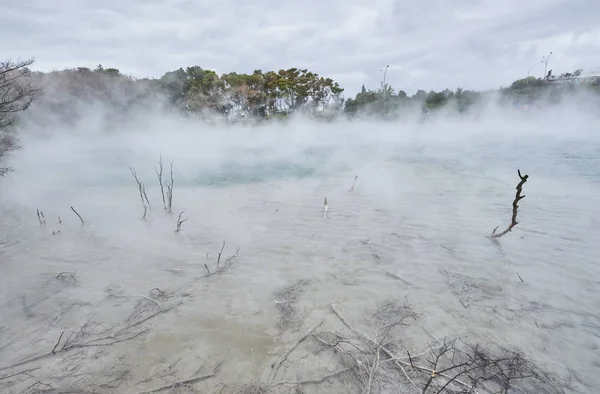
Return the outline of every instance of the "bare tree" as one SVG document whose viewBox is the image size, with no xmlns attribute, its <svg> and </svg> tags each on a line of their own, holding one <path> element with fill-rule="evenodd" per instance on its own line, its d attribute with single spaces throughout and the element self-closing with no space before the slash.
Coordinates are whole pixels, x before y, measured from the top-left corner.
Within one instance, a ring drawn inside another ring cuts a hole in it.
<svg viewBox="0 0 600 394">
<path fill-rule="evenodd" d="M 18 148 L 16 137 L 12 128 L 16 123 L 17 118 L 16 114 L 25 110 L 30 106 L 35 96 L 39 89 L 32 86 L 31 82 L 27 82 L 27 77 L 30 73 L 29 66 L 34 63 L 34 59 L 12 61 L 11 59 L 0 62 L 0 160 L 8 153 Z M 0 166 L 0 176 L 4 176 L 12 168 L 5 166 Z"/>
</svg>

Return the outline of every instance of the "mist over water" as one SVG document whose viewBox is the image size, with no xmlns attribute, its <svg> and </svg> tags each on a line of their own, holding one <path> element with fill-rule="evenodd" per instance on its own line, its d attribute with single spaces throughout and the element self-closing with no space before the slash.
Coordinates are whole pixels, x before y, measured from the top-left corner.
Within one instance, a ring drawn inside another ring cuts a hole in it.
<svg viewBox="0 0 600 394">
<path fill-rule="evenodd" d="M 208 370 L 230 349 L 219 376 L 197 385 L 204 392 L 219 392 L 218 382 L 231 386 L 250 383 L 270 368 L 275 356 L 321 319 L 331 319 L 330 305 L 335 302 L 353 322 L 361 322 L 369 309 L 386 300 L 407 301 L 419 317 L 403 345 L 416 352 L 426 350 L 431 338 L 477 335 L 521 351 L 558 376 L 571 380 L 571 392 L 590 393 L 600 391 L 600 252 L 600 141 L 597 117 L 571 109 L 524 116 L 498 112 L 478 119 L 432 118 L 424 122 L 386 123 L 365 122 L 310 123 L 301 120 L 255 127 L 222 127 L 152 115 L 105 130 L 90 126 L 31 128 L 22 134 L 22 148 L 10 162 L 16 171 L 0 181 L 0 262 L 2 307 L 0 311 L 0 368 L 51 350 L 62 332 L 76 331 L 93 315 L 96 333 L 126 324 L 142 298 L 157 288 L 181 298 L 158 301 L 163 305 L 180 302 L 175 309 L 153 319 L 142 337 L 102 348 L 80 348 L 94 362 L 81 362 L 62 388 L 97 387 L 115 378 L 116 368 L 135 367 L 115 392 L 135 392 L 160 386 L 170 381 L 140 382 L 179 360 L 177 378 L 186 378 L 203 365 Z M 287 332 L 279 328 L 275 292 L 300 280 L 310 281 L 297 303 L 299 332 Z M 494 227 L 509 225 L 518 169 L 528 176 L 515 229 L 495 243 L 487 237 Z M 154 168 L 161 154 L 167 173 L 172 160 L 175 183 L 171 216 L 164 209 Z M 225 272 L 204 279 L 206 254 L 212 268 L 225 239 L 224 259 L 240 248 L 238 260 Z M 297 371 L 289 365 L 284 376 L 309 378 L 328 366 L 301 364 Z M 152 205 L 145 219 L 138 189 L 128 167 L 135 168 Z M 63 361 L 32 363 L 54 376 L 67 374 L 60 369 L 67 356 L 56 356 Z M 76 281 L 55 278 L 61 272 L 76 272 Z M 180 211 L 187 220 L 176 234 L 176 220 Z M 40 226 L 35 209 L 43 210 L 47 226 Z M 315 385 L 305 392 L 334 392 Z M 73 206 L 86 221 L 83 226 L 69 207 Z M 323 215 L 323 198 L 328 199 L 328 215 Z M 8 389 L 15 393 L 24 388 L 17 384 Z"/>
</svg>

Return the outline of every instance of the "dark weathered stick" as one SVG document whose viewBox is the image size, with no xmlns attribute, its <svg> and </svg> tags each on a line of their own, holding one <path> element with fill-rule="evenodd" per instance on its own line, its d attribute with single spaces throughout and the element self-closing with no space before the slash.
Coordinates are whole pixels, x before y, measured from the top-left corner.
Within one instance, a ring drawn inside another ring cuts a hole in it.
<svg viewBox="0 0 600 394">
<path fill-rule="evenodd" d="M 166 186 L 167 190 L 167 205 L 168 213 L 172 213 L 172 207 L 173 189 L 174 185 L 173 168 L 173 161 L 172 161 L 168 164 L 170 164 L 170 182 L 167 182 Z"/>
<path fill-rule="evenodd" d="M 52 350 L 52 354 L 55 354 L 55 351 L 58 346 L 59 345 L 62 338 L 64 334 L 64 330 L 63 333 L 62 331 L 57 342 Z"/>
<path fill-rule="evenodd" d="M 84 222 L 84 221 L 81 216 L 73 207 L 72 205 L 71 207 L 70 207 L 73 212 L 78 216 L 83 226 Z"/>
<path fill-rule="evenodd" d="M 151 207 L 147 195 L 146 196 L 145 186 L 139 179 L 135 170 L 133 167 L 129 167 L 132 174 L 138 186 L 138 190 L 139 190 L 141 200 L 144 206 L 148 205 L 148 207 Z"/>
<path fill-rule="evenodd" d="M 226 243 L 227 242 L 223 241 L 222 247 L 218 255 L 216 266 L 217 266 L 217 270 L 219 268 L 220 260 Z"/>
<path fill-rule="evenodd" d="M 181 220 L 182 214 L 183 216 L 184 211 L 181 211 L 178 217 L 176 230 L 175 231 L 176 233 L 180 231 L 182 223 L 188 220 L 186 219 L 188 218 L 182 219 Z"/>
<path fill-rule="evenodd" d="M 179 387 L 185 385 L 197 383 L 215 377 L 220 370 L 222 364 L 228 356 L 230 349 L 228 349 L 224 357 L 215 365 L 210 373 L 204 375 L 176 381 L 170 384 L 151 390 L 144 391 L 137 394 L 146 394 L 159 392 L 167 390 L 171 390 Z"/>
<path fill-rule="evenodd" d="M 163 182 L 163 168 L 162 155 L 163 154 L 159 153 L 159 160 L 158 165 L 159 165 L 158 169 L 155 165 L 155 170 L 158 178 L 164 209 L 167 210 L 167 208 L 165 194 Z"/>
<path fill-rule="evenodd" d="M 356 175 L 353 182 L 352 186 L 350 190 L 350 192 L 353 192 L 356 181 L 358 177 L 358 175 Z"/>
<path fill-rule="evenodd" d="M 514 227 L 518 224 L 517 219 L 518 206 L 518 202 L 522 199 L 526 197 L 525 195 L 521 195 L 523 185 L 528 180 L 528 175 L 521 175 L 520 170 L 518 170 L 518 174 L 520 181 L 516 187 L 516 193 L 515 198 L 512 205 L 513 207 L 511 221 L 510 225 L 503 231 L 499 233 L 496 233 L 498 226 L 492 231 L 491 238 L 499 238 L 511 231 L 513 227 Z"/>
<path fill-rule="evenodd" d="M 281 366 L 287 359 L 292 352 L 303 342 L 314 333 L 316 329 L 320 327 L 323 323 L 322 319 L 320 322 L 310 330 L 295 343 L 280 359 L 276 364 L 273 364 L 273 368 L 272 372 L 269 377 L 268 382 L 271 383 L 275 378 Z"/>
</svg>

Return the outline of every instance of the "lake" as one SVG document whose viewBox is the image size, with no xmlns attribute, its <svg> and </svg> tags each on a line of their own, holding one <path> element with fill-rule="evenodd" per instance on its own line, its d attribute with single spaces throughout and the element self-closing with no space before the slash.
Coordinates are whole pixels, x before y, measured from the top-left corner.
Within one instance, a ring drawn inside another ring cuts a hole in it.
<svg viewBox="0 0 600 394">
<path fill-rule="evenodd" d="M 79 128 L 26 134 L 11 163 L 15 171 L 0 181 L 0 261 L 2 308 L 0 312 L 0 369 L 41 356 L 20 366 L 0 371 L 0 377 L 35 367 L 34 378 L 10 379 L 6 392 L 16 394 L 37 381 L 38 388 L 129 393 L 149 391 L 197 376 L 209 376 L 187 385 L 176 383 L 181 392 L 239 392 L 247 385 L 263 386 L 269 382 L 273 390 L 295 387 L 284 382 L 315 379 L 342 367 L 332 351 L 316 351 L 317 341 L 304 340 L 280 365 L 278 378 L 268 382 L 277 360 L 317 323 L 322 339 L 334 332 L 346 337 L 354 335 L 332 311 L 332 303 L 360 331 L 372 334 L 370 313 L 379 306 L 393 301 L 413 311 L 394 344 L 397 354 L 420 353 L 447 337 L 490 343 L 520 351 L 542 368 L 555 390 L 592 394 L 600 389 L 600 155 L 600 138 L 594 128 L 598 119 L 562 113 L 533 119 L 439 120 L 423 124 L 338 123 L 273 125 L 260 128 L 211 128 L 163 119 L 104 132 Z M 488 237 L 493 229 L 509 225 L 519 170 L 528 177 L 519 206 L 517 227 L 496 242 Z M 166 176 L 173 159 L 173 214 L 165 212 L 155 169 L 160 151 Z M 405 392 L 413 389 L 401 373 L 380 367 L 375 392 Z M 355 392 L 360 385 L 355 379 L 331 377 L 322 383 L 304 383 L 304 392 Z M 129 166 L 134 167 L 151 203 L 143 220 L 144 208 Z M 176 233 L 179 212 L 184 220 Z M 418 372 L 408 372 L 415 379 L 422 379 Z M 71 206 L 83 217 L 83 226 Z M 227 354 L 217 370 L 212 368 Z"/>
</svg>

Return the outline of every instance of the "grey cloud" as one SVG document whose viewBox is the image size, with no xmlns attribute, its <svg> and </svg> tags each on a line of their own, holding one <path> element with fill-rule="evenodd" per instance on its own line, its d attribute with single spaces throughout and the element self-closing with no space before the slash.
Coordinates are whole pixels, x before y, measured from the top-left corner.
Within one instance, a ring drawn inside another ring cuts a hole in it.
<svg viewBox="0 0 600 394">
<path fill-rule="evenodd" d="M 4 56 L 17 57 L 36 56 L 38 70 L 78 66 L 93 67 L 99 63 L 141 76 L 159 76 L 170 70 L 191 65 L 212 68 L 219 72 L 278 69 L 296 66 L 309 68 L 323 75 L 337 76 L 349 93 L 358 90 L 363 83 L 371 87 L 378 86 L 382 77 L 379 71 L 389 63 L 388 81 L 395 87 L 411 93 L 417 89 L 472 88 L 489 88 L 507 84 L 524 75 L 532 64 L 550 51 L 554 51 L 552 68 L 590 67 L 600 65 L 599 41 L 590 38 L 600 35 L 600 2 L 593 0 L 550 0 L 544 1 L 438 0 L 410 1 L 376 0 L 370 3 L 357 0 L 308 0 L 301 2 L 261 0 L 246 5 L 232 0 L 207 1 L 175 0 L 83 1 L 69 0 L 53 3 L 42 0 L 30 0 L 5 6 L 0 19 L 0 33 L 4 39 Z"/>
</svg>

